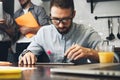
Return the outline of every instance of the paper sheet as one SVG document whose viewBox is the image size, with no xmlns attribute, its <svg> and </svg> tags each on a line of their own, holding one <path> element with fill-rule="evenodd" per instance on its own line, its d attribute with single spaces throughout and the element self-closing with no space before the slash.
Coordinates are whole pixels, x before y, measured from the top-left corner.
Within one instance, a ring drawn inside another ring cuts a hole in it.
<svg viewBox="0 0 120 80">
<path fill-rule="evenodd" d="M 11 70 L 18 70 L 16 69 L 21 70 L 23 71 L 24 70 L 36 69 L 36 67 L 31 67 L 33 68 L 29 67 L 19 67 L 7 66 L 0 66 L 0 70 L 4 69 L 8 70 L 6 69 Z"/>
<path fill-rule="evenodd" d="M 36 65 L 74 65 L 74 63 L 36 63 Z"/>
</svg>

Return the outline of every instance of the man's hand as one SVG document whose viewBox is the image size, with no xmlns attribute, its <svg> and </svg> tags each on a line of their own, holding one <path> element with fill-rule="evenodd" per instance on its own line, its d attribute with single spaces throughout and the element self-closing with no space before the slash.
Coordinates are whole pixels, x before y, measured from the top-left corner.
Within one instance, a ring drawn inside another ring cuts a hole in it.
<svg viewBox="0 0 120 80">
<path fill-rule="evenodd" d="M 20 58 L 19 63 L 20 64 L 35 64 L 37 60 L 37 58 L 33 53 L 29 52 L 27 53 L 22 57 Z"/>
<path fill-rule="evenodd" d="M 19 28 L 21 33 L 24 35 L 26 35 L 26 34 L 31 32 L 31 28 L 27 27 L 21 27 Z"/>
<path fill-rule="evenodd" d="M 65 56 L 68 56 L 66 57 L 72 60 L 76 60 L 82 58 L 91 58 L 97 61 L 99 61 L 99 57 L 98 56 L 97 51 L 96 51 L 92 49 L 83 47 L 76 44 L 74 45 L 73 45 L 65 52 Z"/>
<path fill-rule="evenodd" d="M 0 24 L 6 24 L 6 23 L 5 19 L 0 19 Z"/>
<path fill-rule="evenodd" d="M 24 35 L 28 34 L 26 33 L 31 33 L 36 34 L 40 27 L 35 27 L 33 28 L 21 26 L 20 28 L 20 32 Z"/>
</svg>

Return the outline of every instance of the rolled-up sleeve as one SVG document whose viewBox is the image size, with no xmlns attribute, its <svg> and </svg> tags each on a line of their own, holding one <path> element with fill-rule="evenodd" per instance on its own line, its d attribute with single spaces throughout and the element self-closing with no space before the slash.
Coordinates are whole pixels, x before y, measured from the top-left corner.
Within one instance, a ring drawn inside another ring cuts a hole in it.
<svg viewBox="0 0 120 80">
<path fill-rule="evenodd" d="M 48 15 L 46 13 L 45 9 L 42 7 L 37 7 L 39 8 L 35 10 L 37 10 L 37 16 L 38 22 L 42 27 L 44 25 L 48 25 L 49 23 L 48 19 Z"/>
</svg>

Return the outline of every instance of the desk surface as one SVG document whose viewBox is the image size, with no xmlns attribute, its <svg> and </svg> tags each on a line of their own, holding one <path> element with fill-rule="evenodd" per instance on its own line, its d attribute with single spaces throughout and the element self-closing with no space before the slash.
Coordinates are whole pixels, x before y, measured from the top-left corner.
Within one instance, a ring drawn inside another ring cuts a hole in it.
<svg viewBox="0 0 120 80">
<path fill-rule="evenodd" d="M 120 78 L 105 77 L 91 76 L 87 75 L 89 76 L 82 75 L 78 75 L 64 74 L 53 74 L 50 72 L 50 68 L 52 68 L 56 67 L 54 68 L 59 67 L 65 67 L 68 65 L 24 65 L 19 67 L 34 68 L 36 69 L 27 69 L 22 71 L 22 75 L 20 79 L 16 79 L 19 80 L 120 80 Z M 17 65 L 12 65 L 15 66 L 19 66 Z"/>
</svg>

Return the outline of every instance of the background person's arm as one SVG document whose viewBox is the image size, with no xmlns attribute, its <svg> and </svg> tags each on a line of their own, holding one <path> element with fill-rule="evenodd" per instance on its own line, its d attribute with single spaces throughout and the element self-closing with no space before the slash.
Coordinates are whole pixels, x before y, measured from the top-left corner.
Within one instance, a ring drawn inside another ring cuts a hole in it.
<svg viewBox="0 0 120 80">
<path fill-rule="evenodd" d="M 8 13 L 4 12 L 4 19 L 0 20 L 0 29 L 7 33 L 7 34 L 12 40 L 13 41 L 15 42 L 19 37 L 19 28 L 13 19 Z"/>
</svg>

